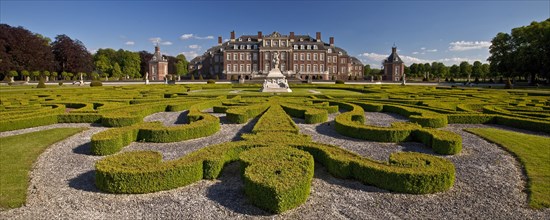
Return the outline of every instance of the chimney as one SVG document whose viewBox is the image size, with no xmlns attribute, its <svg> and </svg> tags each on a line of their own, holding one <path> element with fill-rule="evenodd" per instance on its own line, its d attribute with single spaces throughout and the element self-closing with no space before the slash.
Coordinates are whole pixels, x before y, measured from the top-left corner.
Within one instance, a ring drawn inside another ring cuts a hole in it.
<svg viewBox="0 0 550 220">
<path fill-rule="evenodd" d="M 257 35 L 258 39 L 262 39 L 263 38 L 262 31 L 258 31 L 258 34 Z"/>
<path fill-rule="evenodd" d="M 334 37 L 330 37 L 329 40 L 330 46 L 334 46 Z"/>
<path fill-rule="evenodd" d="M 218 45 L 222 45 L 222 37 L 220 36 L 218 36 Z"/>
<path fill-rule="evenodd" d="M 397 50 L 395 46 L 393 47 L 392 48 L 392 53 L 396 53 Z"/>
<path fill-rule="evenodd" d="M 294 32 L 290 32 L 290 36 L 289 37 L 291 42 L 294 42 L 294 38 L 295 38 Z"/>
<path fill-rule="evenodd" d="M 316 32 L 316 41 L 319 42 L 321 41 L 321 32 Z"/>
<path fill-rule="evenodd" d="M 235 33 L 233 30 L 230 34 L 230 38 L 231 42 L 234 42 L 235 40 Z"/>
</svg>

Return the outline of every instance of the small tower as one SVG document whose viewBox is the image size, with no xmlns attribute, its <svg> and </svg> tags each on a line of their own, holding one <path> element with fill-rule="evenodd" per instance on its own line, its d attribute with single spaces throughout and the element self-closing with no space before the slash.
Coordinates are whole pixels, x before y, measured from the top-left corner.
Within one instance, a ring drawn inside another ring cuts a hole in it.
<svg viewBox="0 0 550 220">
<path fill-rule="evenodd" d="M 163 57 L 158 44 L 155 47 L 155 53 L 154 53 L 152 58 L 149 62 L 149 72 L 148 79 L 151 80 L 165 80 L 165 78 L 168 73 L 168 61 Z"/>
<path fill-rule="evenodd" d="M 393 81 L 399 81 L 402 79 L 404 72 L 404 62 L 402 61 L 397 53 L 397 49 L 395 45 L 392 48 L 392 52 L 388 58 L 384 60 L 384 73 L 383 78 L 384 80 Z"/>
</svg>

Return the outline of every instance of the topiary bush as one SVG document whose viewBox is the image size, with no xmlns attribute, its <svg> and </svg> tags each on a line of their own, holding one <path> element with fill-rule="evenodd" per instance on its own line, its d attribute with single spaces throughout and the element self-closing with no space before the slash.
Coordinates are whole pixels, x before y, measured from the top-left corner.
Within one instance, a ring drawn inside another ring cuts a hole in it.
<svg viewBox="0 0 550 220">
<path fill-rule="evenodd" d="M 346 83 L 342 80 L 335 80 L 335 84 L 344 84 Z"/>
<path fill-rule="evenodd" d="M 38 83 L 36 88 L 46 88 L 46 86 L 44 80 L 45 79 L 40 78 L 39 82 Z"/>
<path fill-rule="evenodd" d="M 103 86 L 102 82 L 98 80 L 95 80 L 90 83 L 90 87 L 96 87 Z"/>
<path fill-rule="evenodd" d="M 216 84 L 216 81 L 211 79 L 209 79 L 208 81 L 207 79 L 207 84 Z"/>
</svg>

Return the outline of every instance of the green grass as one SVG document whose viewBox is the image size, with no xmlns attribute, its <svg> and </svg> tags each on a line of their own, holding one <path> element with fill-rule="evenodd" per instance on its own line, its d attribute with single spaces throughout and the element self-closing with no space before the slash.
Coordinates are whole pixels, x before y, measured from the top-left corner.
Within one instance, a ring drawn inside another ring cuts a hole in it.
<svg viewBox="0 0 550 220">
<path fill-rule="evenodd" d="M 29 179 L 28 175 L 34 163 L 42 152 L 51 145 L 68 137 L 86 129 L 84 128 L 59 128 L 0 138 L 0 209 L 13 208 L 22 206 L 25 202 Z"/>
<path fill-rule="evenodd" d="M 524 134 L 516 132 L 507 131 L 491 128 L 480 128 L 476 129 L 467 129 L 465 130 L 480 136 L 489 141 L 497 144 L 516 156 L 516 157 L 525 168 L 528 179 L 529 201 L 529 205 L 534 208 L 550 207 L 550 138 L 533 135 Z"/>
</svg>

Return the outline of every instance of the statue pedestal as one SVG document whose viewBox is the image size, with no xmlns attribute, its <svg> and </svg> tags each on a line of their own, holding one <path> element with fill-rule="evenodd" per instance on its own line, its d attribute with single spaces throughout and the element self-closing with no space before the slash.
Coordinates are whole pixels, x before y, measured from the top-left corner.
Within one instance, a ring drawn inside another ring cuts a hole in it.
<svg viewBox="0 0 550 220">
<path fill-rule="evenodd" d="M 289 87 L 287 80 L 284 78 L 286 78 L 278 68 L 275 68 L 270 71 L 266 77 L 264 81 L 262 89 L 260 89 L 260 92 L 292 92 L 292 91 Z"/>
<path fill-rule="evenodd" d="M 145 85 L 148 85 L 149 84 L 149 80 L 147 78 L 145 81 Z"/>
</svg>

